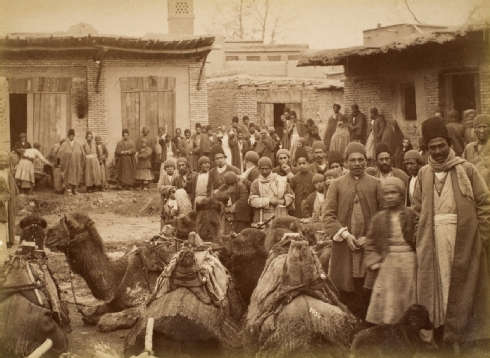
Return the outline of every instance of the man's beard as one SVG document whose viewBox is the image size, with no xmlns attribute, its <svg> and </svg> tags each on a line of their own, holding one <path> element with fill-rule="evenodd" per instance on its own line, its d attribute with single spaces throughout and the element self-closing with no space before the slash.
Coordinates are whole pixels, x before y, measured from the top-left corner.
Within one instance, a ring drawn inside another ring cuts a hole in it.
<svg viewBox="0 0 490 358">
<path fill-rule="evenodd" d="M 390 172 L 391 171 L 391 167 L 389 165 L 385 164 L 379 166 L 379 170 L 384 174 L 386 174 Z"/>
</svg>

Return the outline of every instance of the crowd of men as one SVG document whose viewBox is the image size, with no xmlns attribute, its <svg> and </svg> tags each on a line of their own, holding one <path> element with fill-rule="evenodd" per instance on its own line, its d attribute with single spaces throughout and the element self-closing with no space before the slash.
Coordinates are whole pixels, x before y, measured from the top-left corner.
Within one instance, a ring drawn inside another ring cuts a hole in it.
<svg viewBox="0 0 490 358">
<path fill-rule="evenodd" d="M 349 117 L 342 114 L 340 105 L 335 104 L 322 140 L 317 125 L 311 120 L 304 121 L 286 107 L 282 116 L 284 132 L 281 139 L 273 129 L 251 124 L 248 117 L 233 117 L 229 128 L 221 126 L 216 133 L 211 126 L 195 125 L 194 131 L 177 129 L 173 137 L 160 127 L 155 138 L 150 137 L 148 128 L 143 128 L 141 136 L 134 144 L 125 128 L 115 150 L 118 183 L 121 189 L 139 188 L 147 191 L 150 182 L 158 180 L 158 189 L 162 198 L 162 220 L 166 221 L 189 211 L 205 198 L 216 198 L 224 204 L 224 232 L 239 232 L 255 223 L 264 223 L 274 215 L 278 206 L 285 206 L 290 215 L 311 222 L 318 222 L 333 242 L 328 274 L 338 290 L 342 301 L 359 317 L 373 324 L 395 323 L 410 304 L 419 303 L 427 308 L 439 339 L 459 345 L 490 338 L 490 289 L 488 255 L 490 232 L 489 156 L 490 115 L 478 115 L 472 110 L 465 112 L 463 118 L 455 110 L 448 114 L 450 121 L 442 117 L 442 110 L 423 122 L 419 150 L 414 150 L 395 120 L 388 120 L 373 107 L 367 119 L 355 104 Z M 70 130 L 67 139 L 52 149 L 46 160 L 35 147 L 33 151 L 23 136 L 15 148 L 21 160 L 15 175 L 19 189 L 32 189 L 31 174 L 34 157 L 60 167 L 66 192 L 74 194 L 82 179 L 90 190 L 102 189 L 107 181 L 107 148 L 88 131 L 84 145 L 77 142 L 74 131 Z"/>
</svg>

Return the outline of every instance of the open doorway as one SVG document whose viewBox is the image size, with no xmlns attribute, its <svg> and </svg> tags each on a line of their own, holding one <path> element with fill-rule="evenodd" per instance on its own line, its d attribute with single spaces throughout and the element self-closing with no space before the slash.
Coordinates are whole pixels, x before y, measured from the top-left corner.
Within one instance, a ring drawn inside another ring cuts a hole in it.
<svg viewBox="0 0 490 358">
<path fill-rule="evenodd" d="M 460 74 L 452 76 L 453 102 L 454 109 L 461 113 L 468 109 L 477 109 L 476 103 L 475 82 L 475 75 L 470 73 L 468 74 Z"/>
<path fill-rule="evenodd" d="M 19 138 L 20 133 L 27 133 L 27 94 L 9 94 L 9 101 L 10 123 L 10 132 L 11 150 Z M 32 141 L 32 137 L 27 139 Z"/>
<path fill-rule="evenodd" d="M 283 138 L 284 127 L 284 123 L 281 119 L 281 115 L 285 114 L 284 113 L 284 109 L 287 105 L 284 103 L 274 103 L 274 125 L 276 133 L 280 138 Z"/>
</svg>

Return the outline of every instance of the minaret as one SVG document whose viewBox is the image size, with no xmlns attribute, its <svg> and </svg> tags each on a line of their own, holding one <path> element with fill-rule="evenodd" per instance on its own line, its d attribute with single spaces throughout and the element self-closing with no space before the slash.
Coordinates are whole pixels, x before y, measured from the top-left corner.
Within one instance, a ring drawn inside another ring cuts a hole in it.
<svg viewBox="0 0 490 358">
<path fill-rule="evenodd" d="M 194 22 L 195 16 L 193 12 L 193 0 L 168 0 L 168 32 L 171 34 L 183 34 L 194 35 Z"/>
</svg>

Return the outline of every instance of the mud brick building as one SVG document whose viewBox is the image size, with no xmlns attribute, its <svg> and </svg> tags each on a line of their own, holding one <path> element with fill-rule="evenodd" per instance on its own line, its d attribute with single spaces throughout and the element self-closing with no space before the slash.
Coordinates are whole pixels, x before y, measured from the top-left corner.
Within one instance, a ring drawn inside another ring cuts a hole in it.
<svg viewBox="0 0 490 358">
<path fill-rule="evenodd" d="M 102 137 L 112 155 L 117 140 L 121 139 L 121 129 L 128 128 L 133 139 L 138 138 L 143 126 L 149 126 L 152 135 L 156 135 L 157 127 L 166 127 L 171 134 L 177 128 L 193 128 L 196 122 L 207 124 L 207 92 L 205 72 L 205 61 L 214 41 L 214 37 L 171 34 L 150 34 L 140 38 L 101 35 L 90 25 L 81 24 L 71 27 L 66 33 L 40 34 L 10 34 L 0 39 L 0 149 L 8 151 L 18 138 L 19 133 L 26 132 L 30 142 L 40 142 L 44 153 L 57 141 L 66 136 L 68 128 L 74 128 L 78 138 L 84 138 L 87 129 Z"/>
<path fill-rule="evenodd" d="M 232 117 L 236 115 L 241 119 L 244 115 L 248 115 L 251 123 L 258 123 L 267 127 L 274 126 L 278 134 L 282 136 L 283 124 L 280 118 L 286 107 L 296 111 L 299 117 L 305 120 L 312 117 L 323 132 L 327 118 L 331 114 L 333 102 L 343 104 L 343 85 L 342 81 L 316 78 L 268 77 L 239 74 L 232 76 L 216 76 L 208 77 L 208 98 L 209 120 L 210 124 L 216 126 L 223 124 L 230 126 Z"/>
<path fill-rule="evenodd" d="M 353 103 L 358 103 L 362 112 L 368 115 L 370 107 L 377 107 L 385 117 L 396 119 L 406 136 L 413 138 L 420 133 L 421 122 L 433 115 L 436 107 L 441 107 L 446 114 L 449 110 L 455 109 L 461 112 L 467 109 L 476 109 L 478 113 L 490 113 L 490 64 L 489 27 L 486 23 L 469 25 L 459 28 L 417 25 L 396 25 L 364 31 L 364 46 L 320 51 L 308 54 L 299 61 L 298 66 L 322 66 L 343 65 L 345 74 L 344 100 L 347 113 Z"/>
</svg>

